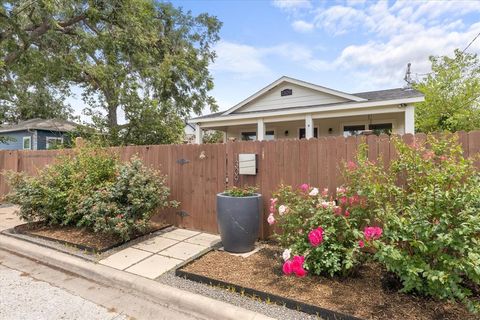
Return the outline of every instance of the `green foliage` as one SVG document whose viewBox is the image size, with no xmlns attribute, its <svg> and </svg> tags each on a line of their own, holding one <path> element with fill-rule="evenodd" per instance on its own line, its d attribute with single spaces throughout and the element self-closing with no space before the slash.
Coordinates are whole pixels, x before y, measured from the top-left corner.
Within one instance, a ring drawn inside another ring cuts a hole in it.
<svg viewBox="0 0 480 320">
<path fill-rule="evenodd" d="M 417 130 L 422 132 L 449 131 L 455 132 L 461 130 L 469 131 L 480 128 L 480 61 L 476 54 L 463 53 L 457 49 L 454 53 L 454 57 L 442 56 L 438 57 L 432 56 L 430 59 L 432 66 L 432 73 L 415 85 L 415 88 L 425 94 L 425 101 L 416 105 L 416 126 Z"/>
<path fill-rule="evenodd" d="M 311 273 L 319 275 L 346 275 L 352 272 L 365 259 L 366 249 L 362 249 L 364 244 L 368 245 L 363 234 L 364 227 L 375 224 L 375 220 L 367 209 L 359 196 L 343 188 L 338 189 L 336 200 L 328 198 L 328 189 L 319 194 L 318 189 L 306 186 L 302 189 L 294 189 L 289 186 L 281 186 L 271 201 L 270 211 L 279 225 L 275 237 L 284 248 L 288 248 L 293 254 L 305 257 L 304 267 Z M 320 244 L 316 245 L 310 241 L 309 233 L 320 227 L 323 232 Z"/>
<path fill-rule="evenodd" d="M 216 17 L 205 14 L 193 15 L 164 2 L 148 0 L 90 1 L 12 0 L 2 3 L 0 10 L 0 108 L 10 121 L 33 117 L 51 117 L 52 113 L 70 114 L 64 98 L 70 96 L 72 87 L 80 88 L 82 98 L 87 105 L 86 114 L 92 117 L 96 129 L 107 135 L 111 145 L 166 143 L 178 142 L 181 138 L 183 126 L 180 121 L 192 112 L 199 114 L 206 107 L 216 110 L 215 100 L 208 93 L 214 86 L 208 67 L 215 57 L 213 45 L 219 39 L 218 34 L 221 24 Z M 121 110 L 125 114 L 126 124 L 118 124 L 117 115 Z"/>
<path fill-rule="evenodd" d="M 255 195 L 258 191 L 258 187 L 254 186 L 237 187 L 233 186 L 234 187 L 229 188 L 224 191 L 224 194 L 233 197 L 246 197 Z"/>
<path fill-rule="evenodd" d="M 478 307 L 469 298 L 472 294 L 471 288 L 480 285 L 480 177 L 471 160 L 463 157 L 462 149 L 454 137 L 443 137 L 439 139 L 430 136 L 425 143 L 417 142 L 410 146 L 394 139 L 398 157 L 392 161 L 388 168 L 383 167 L 382 160 L 374 164 L 367 162 L 365 153 L 359 155 L 359 164 L 357 170 L 345 171 L 347 184 L 365 197 L 371 212 L 383 220 L 384 232 L 382 239 L 375 244 L 377 251 L 374 257 L 386 266 L 388 270 L 396 273 L 403 283 L 403 291 L 420 293 L 442 299 L 453 299 L 464 302 L 472 311 Z"/>
<path fill-rule="evenodd" d="M 207 144 L 210 143 L 222 143 L 224 134 L 220 131 L 215 130 L 213 131 L 207 131 L 203 136 L 203 143 Z"/>
<path fill-rule="evenodd" d="M 43 169 L 36 178 L 20 173 L 9 173 L 9 179 L 12 191 L 7 197 L 9 202 L 20 205 L 19 215 L 22 219 L 28 221 L 42 221 L 51 225 L 74 225 L 91 229 L 97 231 L 115 234 L 127 240 L 132 233 L 143 230 L 157 208 L 162 208 L 174 203 L 168 202 L 169 190 L 165 185 L 165 178 L 155 171 L 145 168 L 139 159 L 133 158 L 130 162 L 122 163 L 109 150 L 92 145 L 87 146 L 73 150 L 70 154 L 60 157 L 56 163 Z"/>
</svg>

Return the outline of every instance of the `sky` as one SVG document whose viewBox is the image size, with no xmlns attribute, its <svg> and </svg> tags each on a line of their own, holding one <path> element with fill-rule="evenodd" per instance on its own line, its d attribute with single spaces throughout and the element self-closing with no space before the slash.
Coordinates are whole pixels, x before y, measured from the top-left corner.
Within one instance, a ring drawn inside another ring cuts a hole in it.
<svg viewBox="0 0 480 320">
<path fill-rule="evenodd" d="M 455 48 L 464 49 L 480 32 L 480 1 L 364 1 L 264 0 L 178 0 L 171 3 L 195 14 L 206 12 L 217 17 L 223 24 L 220 34 L 221 39 L 215 46 L 217 58 L 210 68 L 216 86 L 210 94 L 216 99 L 221 111 L 227 109 L 284 75 L 350 93 L 399 87 L 405 84 L 403 80 L 407 63 L 412 63 L 412 77 L 419 79 L 430 70 L 429 55 L 452 55 Z M 480 37 L 466 51 L 480 54 Z"/>
</svg>

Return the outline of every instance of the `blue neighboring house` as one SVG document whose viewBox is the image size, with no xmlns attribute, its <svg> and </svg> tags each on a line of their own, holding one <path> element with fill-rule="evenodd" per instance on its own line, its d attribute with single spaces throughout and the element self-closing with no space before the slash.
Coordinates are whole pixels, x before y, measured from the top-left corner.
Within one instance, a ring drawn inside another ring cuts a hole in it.
<svg viewBox="0 0 480 320">
<path fill-rule="evenodd" d="M 0 127 L 0 136 L 7 138 L 6 142 L 0 142 L 0 150 L 45 150 L 54 148 L 57 146 L 67 144 L 70 142 L 70 137 L 69 133 L 75 130 L 78 124 L 70 121 L 53 119 L 40 119 L 36 118 L 10 125 L 5 125 Z"/>
</svg>

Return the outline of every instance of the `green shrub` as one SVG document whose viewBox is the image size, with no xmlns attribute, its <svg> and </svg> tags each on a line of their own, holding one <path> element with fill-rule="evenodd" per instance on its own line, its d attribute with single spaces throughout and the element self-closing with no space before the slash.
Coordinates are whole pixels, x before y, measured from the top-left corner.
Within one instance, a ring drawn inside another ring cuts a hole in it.
<svg viewBox="0 0 480 320">
<path fill-rule="evenodd" d="M 225 194 L 232 197 L 246 197 L 255 195 L 258 191 L 258 187 L 254 186 L 250 186 L 240 187 L 233 186 L 225 190 L 224 193 Z"/>
<path fill-rule="evenodd" d="M 28 176 L 22 173 L 8 173 L 12 192 L 7 196 L 7 200 L 20 206 L 19 214 L 22 219 L 29 222 L 40 221 L 50 225 L 72 225 L 80 227 L 85 227 L 94 231 L 115 234 L 126 240 L 135 232 L 144 230 L 147 224 L 157 208 L 163 208 L 176 203 L 167 201 L 169 194 L 169 188 L 165 186 L 165 177 L 153 170 L 146 168 L 139 159 L 135 158 L 126 163 L 120 163 L 115 155 L 107 149 L 98 147 L 94 145 L 89 145 L 76 149 L 71 154 L 60 157 L 56 163 L 45 168 L 35 177 Z"/>
<path fill-rule="evenodd" d="M 416 292 L 442 299 L 453 299 L 464 302 L 473 310 L 477 307 L 469 298 L 472 294 L 471 288 L 480 285 L 480 178 L 477 169 L 473 166 L 472 161 L 463 157 L 462 149 L 454 138 L 445 137 L 440 139 L 429 137 L 425 143 L 416 143 L 410 146 L 398 140 L 393 140 L 399 156 L 385 169 L 380 160 L 373 164 L 367 160 L 365 151 L 359 154 L 358 166 L 353 170 L 345 170 L 347 185 L 366 198 L 370 211 L 384 221 L 382 239 L 374 244 L 377 250 L 375 258 L 386 266 L 388 270 L 397 274 L 403 285 L 403 292 Z"/>
<path fill-rule="evenodd" d="M 270 213 L 268 220 L 270 224 L 277 223 L 279 232 L 275 234 L 281 245 L 286 249 L 283 254 L 285 262 L 284 267 L 284 272 L 288 273 L 289 264 L 293 255 L 303 257 L 303 268 L 314 274 L 334 276 L 338 274 L 346 275 L 354 270 L 365 258 L 366 253 L 364 247 L 375 241 L 368 233 L 369 227 L 375 227 L 376 220 L 370 215 L 370 211 L 366 209 L 363 199 L 358 195 L 345 188 L 338 188 L 337 193 L 337 199 L 330 198 L 327 188 L 320 193 L 318 189 L 304 184 L 298 188 L 293 188 L 289 186 L 283 186 L 276 192 L 271 200 Z M 304 275 L 301 268 L 297 276 Z"/>
</svg>

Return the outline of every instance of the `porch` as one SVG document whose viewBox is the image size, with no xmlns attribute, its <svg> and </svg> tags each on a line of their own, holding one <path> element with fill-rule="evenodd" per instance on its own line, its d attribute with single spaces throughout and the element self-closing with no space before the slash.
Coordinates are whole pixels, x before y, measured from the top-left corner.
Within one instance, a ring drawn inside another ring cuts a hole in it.
<svg viewBox="0 0 480 320">
<path fill-rule="evenodd" d="M 379 110 L 371 110 L 367 113 L 347 115 L 337 112 L 337 114 L 304 114 L 292 116 L 284 116 L 229 120 L 197 123 L 195 132 L 196 136 L 195 143 L 202 143 L 203 130 L 217 130 L 224 133 L 224 141 L 256 141 L 286 139 L 307 139 L 320 137 L 357 135 L 367 132 L 372 132 L 376 134 L 385 133 L 401 134 L 414 133 L 414 106 L 406 106 L 402 108 L 397 107 L 391 112 L 385 112 L 386 107 Z"/>
</svg>

